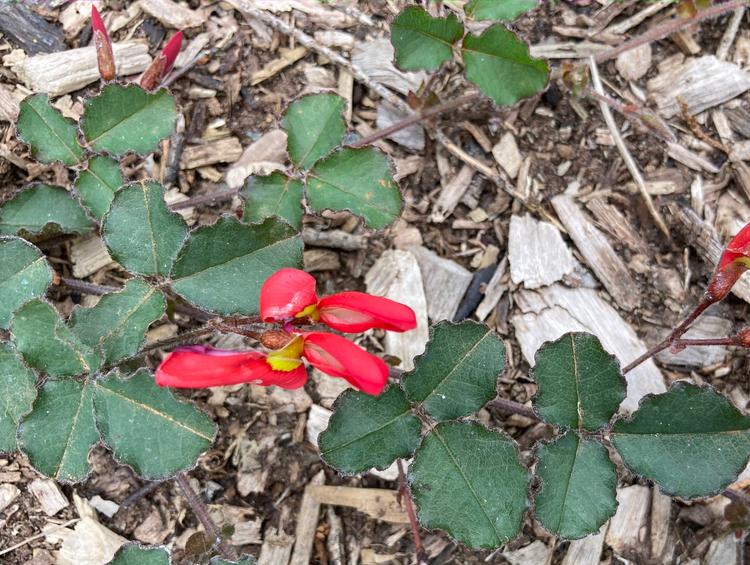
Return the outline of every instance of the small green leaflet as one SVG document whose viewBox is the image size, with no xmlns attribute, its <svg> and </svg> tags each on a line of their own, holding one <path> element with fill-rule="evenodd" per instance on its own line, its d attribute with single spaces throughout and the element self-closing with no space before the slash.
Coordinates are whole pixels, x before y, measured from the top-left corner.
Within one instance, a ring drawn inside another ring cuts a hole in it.
<svg viewBox="0 0 750 565">
<path fill-rule="evenodd" d="M 429 414 L 437 420 L 454 419 L 469 415 L 478 410 L 496 395 L 497 378 L 505 369 L 505 347 L 503 341 L 486 326 L 468 321 L 457 324 L 441 321 L 430 329 L 430 338 L 425 353 L 415 359 L 415 368 L 405 376 L 403 384 L 408 398 L 411 402 L 422 403 Z"/>
<path fill-rule="evenodd" d="M 12 312 L 30 299 L 43 296 L 52 280 L 52 270 L 41 251 L 31 244 L 21 238 L 0 236 L 0 328 L 7 330 Z"/>
<path fill-rule="evenodd" d="M 165 548 L 151 548 L 143 547 L 136 543 L 132 543 L 121 546 L 112 560 L 107 565 L 171 565 L 170 553 Z"/>
<path fill-rule="evenodd" d="M 97 426 L 106 445 L 111 449 L 116 460 L 132 467 L 139 476 L 149 480 L 161 480 L 193 467 L 199 456 L 209 448 L 216 434 L 216 426 L 207 415 L 191 404 L 175 398 L 169 389 L 158 387 L 149 371 L 141 369 L 132 376 L 124 378 L 115 373 L 95 381 L 95 409 Z"/>
<path fill-rule="evenodd" d="M 142 181 L 125 186 L 115 194 L 110 210 L 104 217 L 102 224 L 102 236 L 113 258 L 132 273 L 143 275 L 167 275 L 171 270 L 174 260 L 188 233 L 188 226 L 180 215 L 169 210 L 164 200 L 164 188 L 157 183 L 150 181 Z"/>
<path fill-rule="evenodd" d="M 78 307 L 74 309 L 69 322 L 73 333 L 85 344 L 100 351 L 107 365 L 131 356 L 138 352 L 150 324 L 160 318 L 165 312 L 166 302 L 162 293 L 142 280 L 130 279 L 121 291 L 103 296 L 93 308 Z"/>
<path fill-rule="evenodd" d="M 334 148 L 340 144 L 346 131 L 346 122 L 342 116 L 347 104 L 346 99 L 334 94 L 314 94 L 305 96 L 294 102 L 289 106 L 284 114 L 282 125 L 288 136 L 288 150 L 291 160 L 299 167 L 305 169 L 309 168 L 319 159 L 330 153 Z"/>
<path fill-rule="evenodd" d="M 21 359 L 10 345 L 5 343 L 0 343 L 0 452 L 11 452 L 16 450 L 16 433 L 18 424 L 23 416 L 32 410 L 32 404 L 37 394 L 35 386 L 36 380 L 36 374 L 24 365 Z"/>
<path fill-rule="evenodd" d="M 426 435 L 410 466 L 409 479 L 412 493 L 419 510 L 418 517 L 421 524 L 427 529 L 438 528 L 444 530 L 460 542 L 472 548 L 496 548 L 505 544 L 520 532 L 527 503 L 528 472 L 520 463 L 514 442 L 504 433 L 489 430 L 478 424 L 463 422 L 443 422 Z"/>
<path fill-rule="evenodd" d="M 88 161 L 87 168 L 80 173 L 76 181 L 76 190 L 80 197 L 82 202 L 99 221 L 108 210 L 116 192 L 123 184 L 123 179 L 118 162 L 107 157 L 97 156 Z"/>
<path fill-rule="evenodd" d="M 464 6 L 464 11 L 468 17 L 478 21 L 489 20 L 512 20 L 525 12 L 534 8 L 538 4 L 538 0 L 471 0 Z"/>
<path fill-rule="evenodd" d="M 75 376 L 96 371 L 102 362 L 100 356 L 76 337 L 60 318 L 56 310 L 49 303 L 34 298 L 15 312 L 11 320 L 11 330 L 17 349 L 28 365 L 52 376 Z"/>
<path fill-rule="evenodd" d="M 87 143 L 95 151 L 108 153 L 115 156 L 121 156 L 131 151 L 140 154 L 146 154 L 156 149 L 160 141 L 172 133 L 178 114 L 173 97 L 164 89 L 150 94 L 135 84 L 125 86 L 118 84 L 109 84 L 103 88 L 100 94 L 91 98 L 86 102 L 81 124 L 81 128 Z"/>
<path fill-rule="evenodd" d="M 16 234 L 22 231 L 37 234 L 49 225 L 56 225 L 65 233 L 85 234 L 91 230 L 93 225 L 82 207 L 67 190 L 61 187 L 36 184 L 28 187 L 18 193 L 9 201 L 0 207 L 0 234 Z"/>
<path fill-rule="evenodd" d="M 254 315 L 258 313 L 260 288 L 264 281 L 279 269 L 286 267 L 300 267 L 302 259 L 302 241 L 299 233 L 290 226 L 277 218 L 269 218 L 261 224 L 245 224 L 230 216 L 224 216 L 213 225 L 201 227 L 193 232 L 180 252 L 172 270 L 173 289 L 184 298 L 198 307 L 225 315 Z"/>
<path fill-rule="evenodd" d="M 18 137 L 31 147 L 33 157 L 44 163 L 51 163 L 57 161 L 69 166 L 75 165 L 82 159 L 83 149 L 79 144 L 77 138 L 77 128 L 75 122 L 63 116 L 61 112 L 50 104 L 48 94 L 37 94 L 26 98 L 21 102 L 17 125 Z"/>
<path fill-rule="evenodd" d="M 433 17 L 423 8 L 416 6 L 409 6 L 399 13 L 391 25 L 391 42 L 394 46 L 396 63 L 399 68 L 409 71 L 414 70 L 423 70 L 432 71 L 436 70 L 446 61 L 452 57 L 453 47 L 458 40 L 463 36 L 464 30 L 463 25 L 453 13 L 444 18 Z"/>
<path fill-rule="evenodd" d="M 573 431 L 548 444 L 540 444 L 536 451 L 538 462 L 537 471 L 541 484 L 535 498 L 535 515 L 540 522 L 549 532 L 566 539 L 578 539 L 595 532 L 614 514 L 617 507 L 616 493 L 617 479 L 616 470 L 603 446 L 595 441 L 581 439 Z"/>
<path fill-rule="evenodd" d="M 23 419 L 18 432 L 18 445 L 20 450 L 27 455 L 33 467 L 43 474 L 62 482 L 78 482 L 84 480 L 89 472 L 88 455 L 91 448 L 98 440 L 99 436 L 94 421 L 92 398 L 92 387 L 90 381 L 83 382 L 71 379 L 50 379 L 43 385 L 35 402 L 31 413 Z"/>
<path fill-rule="evenodd" d="M 496 24 L 487 29 L 479 36 L 468 34 L 463 40 L 462 51 L 467 79 L 478 86 L 482 93 L 489 97 L 498 105 L 511 105 L 523 98 L 531 96 L 543 90 L 548 82 L 549 70 L 545 61 L 530 57 L 528 46 L 501 24 Z"/>
<path fill-rule="evenodd" d="M 750 456 L 750 418 L 741 414 L 727 399 L 713 390 L 678 381 L 664 394 L 645 397 L 630 420 L 618 420 L 613 427 L 611 434 L 613 444 L 630 470 L 657 483 L 664 493 L 688 499 L 713 495 L 730 485 L 745 467 Z"/>
<path fill-rule="evenodd" d="M 303 211 L 302 202 L 304 185 L 301 181 L 291 178 L 280 172 L 274 172 L 266 176 L 251 176 L 246 183 L 240 194 L 245 201 L 243 220 L 250 223 L 259 223 L 271 216 L 277 216 L 285 220 L 296 229 L 301 229 Z"/>
<path fill-rule="evenodd" d="M 545 343 L 536 353 L 533 374 L 538 384 L 538 391 L 533 400 L 534 407 L 545 421 L 562 427 L 595 431 L 607 425 L 626 395 L 626 384 L 621 374 L 617 360 L 604 350 L 598 339 L 594 335 L 583 333 L 567 333 L 554 342 Z"/>
<path fill-rule="evenodd" d="M 307 177 L 308 204 L 315 212 L 321 212 L 327 209 L 338 211 L 348 210 L 364 218 L 365 222 L 370 228 L 379 229 L 385 227 L 397 219 L 401 212 L 403 203 L 399 187 L 393 179 L 393 173 L 387 157 L 378 150 L 370 147 L 356 149 L 346 147 L 317 162 Z"/>
<path fill-rule="evenodd" d="M 421 427 L 419 419 L 412 414 L 410 404 L 406 399 L 402 390 L 394 385 L 377 397 L 350 390 L 344 392 L 336 401 L 333 414 L 326 429 L 319 437 L 320 456 L 324 461 L 341 472 L 351 474 L 362 473 L 371 468 L 384 469 L 391 465 L 396 459 L 410 457 L 419 444 Z"/>
</svg>

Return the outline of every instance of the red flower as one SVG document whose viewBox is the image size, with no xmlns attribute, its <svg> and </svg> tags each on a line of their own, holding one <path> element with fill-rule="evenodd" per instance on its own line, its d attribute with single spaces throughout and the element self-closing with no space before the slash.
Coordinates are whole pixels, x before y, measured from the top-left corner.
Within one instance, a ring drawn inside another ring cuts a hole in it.
<svg viewBox="0 0 750 565">
<path fill-rule="evenodd" d="M 416 317 L 412 309 L 405 305 L 386 298 L 358 292 L 345 292 L 332 295 L 318 300 L 315 290 L 315 278 L 299 269 L 281 269 L 266 280 L 262 287 L 260 297 L 260 308 L 261 318 L 267 322 L 283 322 L 306 317 L 319 321 L 338 331 L 349 333 L 355 333 L 374 328 L 400 332 L 408 331 L 416 327 Z"/>
<path fill-rule="evenodd" d="M 750 266 L 750 223 L 748 223 L 728 243 L 721 256 L 716 270 L 706 290 L 706 297 L 711 303 L 720 301 L 726 296 L 740 277 Z"/>
<path fill-rule="evenodd" d="M 92 5 L 91 17 L 94 43 L 96 51 L 99 73 L 103 80 L 110 81 L 114 79 L 116 75 L 116 70 L 111 40 L 101 17 L 96 7 Z"/>
<path fill-rule="evenodd" d="M 331 334 L 313 332 L 295 336 L 284 348 L 266 353 L 255 351 L 231 351 L 202 346 L 195 346 L 179 348 L 168 355 L 157 369 L 155 382 L 160 386 L 168 386 L 178 388 L 196 388 L 231 385 L 241 383 L 253 383 L 266 386 L 275 385 L 289 389 L 299 388 L 305 384 L 308 375 L 301 359 L 306 358 L 311 365 L 332 376 L 346 379 L 351 384 L 366 393 L 376 395 L 383 391 L 388 377 L 388 367 L 382 360 L 368 353 L 343 337 Z"/>
<path fill-rule="evenodd" d="M 178 55 L 180 51 L 183 38 L 183 34 L 179 30 L 170 40 L 160 53 L 142 75 L 140 82 L 141 87 L 147 90 L 153 90 L 157 88 L 172 69 Z"/>
</svg>

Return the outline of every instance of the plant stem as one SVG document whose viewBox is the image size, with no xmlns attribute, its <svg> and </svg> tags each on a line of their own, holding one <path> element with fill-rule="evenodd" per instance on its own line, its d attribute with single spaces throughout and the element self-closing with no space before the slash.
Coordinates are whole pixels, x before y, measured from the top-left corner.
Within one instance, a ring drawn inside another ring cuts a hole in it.
<svg viewBox="0 0 750 565">
<path fill-rule="evenodd" d="M 594 57 L 597 63 L 599 63 L 613 59 L 622 53 L 648 43 L 662 39 L 684 28 L 708 19 L 714 18 L 748 5 L 747 0 L 736 0 L 713 6 L 703 10 L 699 10 L 697 14 L 690 18 L 686 18 L 676 17 L 663 25 L 652 28 L 643 34 L 623 43 L 612 49 L 600 53 Z"/>
<path fill-rule="evenodd" d="M 688 347 L 711 346 L 729 346 L 738 345 L 737 339 L 734 337 L 728 337 L 724 338 L 693 339 L 678 339 L 673 341 L 672 345 L 679 347 Z"/>
<path fill-rule="evenodd" d="M 399 480 L 399 493 L 407 514 L 414 541 L 417 565 L 426 565 L 429 561 L 428 557 L 421 543 L 420 528 L 414 508 L 411 492 L 406 479 L 406 475 L 402 459 L 397 459 L 397 463 Z"/>
<path fill-rule="evenodd" d="M 141 349 L 135 356 L 139 356 L 151 351 L 182 343 L 187 340 L 193 339 L 207 335 L 215 331 L 217 329 L 214 325 L 210 324 L 179 334 L 175 336 L 163 339 L 150 344 Z"/>
<path fill-rule="evenodd" d="M 60 278 L 61 284 L 71 289 L 82 293 L 100 296 L 113 293 L 122 289 L 115 287 L 99 285 L 75 279 L 65 278 Z"/>
<path fill-rule="evenodd" d="M 175 211 L 196 206 L 207 204 L 211 204 L 219 201 L 230 200 L 239 194 L 240 190 L 239 188 L 237 189 L 231 189 L 203 195 L 199 195 L 180 202 L 169 205 L 170 210 Z"/>
<path fill-rule="evenodd" d="M 534 420 L 539 422 L 539 417 L 531 407 L 528 407 L 520 403 L 509 400 L 501 397 L 498 397 L 486 404 L 488 408 L 493 408 L 513 414 L 517 414 Z"/>
<path fill-rule="evenodd" d="M 181 489 L 185 499 L 202 525 L 207 535 L 214 539 L 219 551 L 224 558 L 230 561 L 238 561 L 239 557 L 235 549 L 229 545 L 222 539 L 218 528 L 211 518 L 206 507 L 200 499 L 197 493 L 192 489 L 187 476 L 183 471 L 176 475 L 175 479 Z"/>
</svg>

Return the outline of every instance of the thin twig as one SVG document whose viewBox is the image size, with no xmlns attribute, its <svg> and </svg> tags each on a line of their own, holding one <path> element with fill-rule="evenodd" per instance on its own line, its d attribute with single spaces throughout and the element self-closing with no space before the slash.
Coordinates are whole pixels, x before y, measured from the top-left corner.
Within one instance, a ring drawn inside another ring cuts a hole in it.
<svg viewBox="0 0 750 565">
<path fill-rule="evenodd" d="M 720 60 L 725 60 L 733 43 L 742 21 L 745 13 L 745 7 L 741 7 L 736 9 L 723 35 L 716 52 L 716 57 Z"/>
<path fill-rule="evenodd" d="M 407 514 L 414 542 L 417 565 L 420 565 L 429 563 L 429 558 L 424 549 L 421 541 L 420 528 L 414 507 L 410 489 L 406 479 L 406 475 L 402 459 L 397 459 L 399 486 L 399 495 Z"/>
<path fill-rule="evenodd" d="M 120 504 L 120 508 L 126 508 L 135 504 L 137 501 L 151 493 L 159 487 L 163 483 L 158 481 L 157 481 L 147 483 L 143 486 L 138 489 L 130 495 Z"/>
<path fill-rule="evenodd" d="M 214 539 L 219 551 L 224 558 L 230 561 L 237 561 L 239 557 L 235 549 L 224 541 L 217 526 L 211 518 L 206 507 L 201 500 L 190 484 L 187 475 L 183 472 L 179 472 L 175 478 L 186 500 L 198 519 L 201 523 L 207 535 Z"/>
<path fill-rule="evenodd" d="M 671 239 L 670 233 L 661 215 L 656 209 L 650 194 L 648 193 L 645 181 L 638 167 L 628 149 L 620 133 L 619 129 L 608 104 L 600 101 L 599 105 L 605 122 L 623 159 L 625 164 L 639 189 L 648 210 L 658 227 L 667 237 Z M 595 59 L 591 56 L 590 61 L 590 67 L 593 90 L 603 96 L 605 95 Z"/>
<path fill-rule="evenodd" d="M 737 9 L 747 6 L 747 0 L 736 0 L 713 6 L 703 10 L 699 10 L 695 16 L 688 18 L 676 17 L 663 25 L 652 28 L 643 34 L 623 43 L 612 49 L 600 53 L 594 56 L 594 59 L 598 64 L 615 58 L 622 53 L 648 43 L 662 39 L 680 30 L 700 22 L 717 17 Z"/>
<path fill-rule="evenodd" d="M 5 555 L 31 542 L 44 537 L 54 532 L 67 527 L 80 521 L 80 518 L 75 518 L 39 534 L 29 537 L 14 545 L 0 551 L 0 556 Z"/>
<path fill-rule="evenodd" d="M 121 290 L 120 288 L 109 286 L 100 285 L 76 279 L 64 278 L 61 278 L 61 284 L 75 291 L 87 294 L 100 296 L 117 292 Z"/>
<path fill-rule="evenodd" d="M 494 408 L 504 412 L 520 415 L 539 422 L 539 417 L 531 407 L 528 407 L 523 404 L 506 399 L 498 396 L 487 404 L 487 408 Z"/>
</svg>

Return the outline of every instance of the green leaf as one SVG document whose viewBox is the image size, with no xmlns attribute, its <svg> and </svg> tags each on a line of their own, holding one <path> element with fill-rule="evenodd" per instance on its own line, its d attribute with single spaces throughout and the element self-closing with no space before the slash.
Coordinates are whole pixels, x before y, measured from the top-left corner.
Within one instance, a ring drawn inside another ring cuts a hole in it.
<svg viewBox="0 0 750 565">
<path fill-rule="evenodd" d="M 520 532 L 527 503 L 528 472 L 519 461 L 514 442 L 502 432 L 491 431 L 478 424 L 463 422 L 445 422 L 436 426 L 423 440 L 410 467 L 409 479 L 412 493 L 419 510 L 419 521 L 427 529 L 442 529 L 461 542 L 473 548 L 494 548 L 502 546 Z"/>
<path fill-rule="evenodd" d="M 143 275 L 167 275 L 171 270 L 174 260 L 188 233 L 188 226 L 180 215 L 169 210 L 164 200 L 164 188 L 156 182 L 146 181 L 128 184 L 115 194 L 110 209 L 103 218 L 101 233 L 112 257 L 132 273 Z"/>
<path fill-rule="evenodd" d="M 626 384 L 621 374 L 617 360 L 604 350 L 598 339 L 594 335 L 583 333 L 567 333 L 554 342 L 545 343 L 536 353 L 533 373 L 538 385 L 538 391 L 532 402 L 540 416 L 546 421 L 564 428 L 583 429 L 594 431 L 606 426 L 626 396 Z"/>
<path fill-rule="evenodd" d="M 76 307 L 70 317 L 70 326 L 74 334 L 85 344 L 100 351 L 106 364 L 110 364 L 136 354 L 144 340 L 148 327 L 165 313 L 166 302 L 162 293 L 142 280 L 130 279 L 121 291 L 103 296 L 93 308 Z"/>
<path fill-rule="evenodd" d="M 535 513 L 538 520 L 549 532 L 567 539 L 578 539 L 595 532 L 615 513 L 617 506 L 616 494 L 617 478 L 616 470 L 609 458 L 606 449 L 598 442 L 582 439 L 573 432 L 569 432 L 549 444 L 541 444 L 537 449 L 537 474 L 541 481 L 541 486 L 535 497 Z"/>
<path fill-rule="evenodd" d="M 267 218 L 275 215 L 285 220 L 296 229 L 300 229 L 303 215 L 302 201 L 304 185 L 301 181 L 291 178 L 280 172 L 275 172 L 267 176 L 251 176 L 240 194 L 245 201 L 243 220 L 252 223 L 258 223 L 263 221 Z"/>
<path fill-rule="evenodd" d="M 151 480 L 165 479 L 194 466 L 199 456 L 210 447 L 216 434 L 216 426 L 207 415 L 189 403 L 176 399 L 169 389 L 157 387 L 152 376 L 147 370 L 139 370 L 130 378 L 120 378 L 116 373 L 95 381 L 95 407 L 97 426 L 106 445 L 111 449 L 116 460 L 131 466 L 139 476 Z"/>
<path fill-rule="evenodd" d="M 99 221 L 108 210 L 116 192 L 123 184 L 123 177 L 117 161 L 106 157 L 98 156 L 88 160 L 87 168 L 80 173 L 76 181 L 76 190 L 80 197 L 82 202 Z"/>
<path fill-rule="evenodd" d="M 20 238 L 0 236 L 0 328 L 7 329 L 13 311 L 30 299 L 43 296 L 46 290 L 52 281 L 53 272 L 41 251 L 31 244 Z"/>
<path fill-rule="evenodd" d="M 457 324 L 442 321 L 431 328 L 429 341 L 425 353 L 415 359 L 415 368 L 404 377 L 403 385 L 408 399 L 415 403 L 422 403 L 429 414 L 437 420 L 454 419 L 473 414 L 496 395 L 497 378 L 505 369 L 505 346 L 502 340 L 485 325 L 467 321 Z"/>
<path fill-rule="evenodd" d="M 527 11 L 532 9 L 537 6 L 539 0 L 470 0 L 464 7 L 465 14 L 470 18 L 478 21 L 489 20 L 512 20 Z"/>
<path fill-rule="evenodd" d="M 499 105 L 512 105 L 522 98 L 531 96 L 543 90 L 548 83 L 549 69 L 545 61 L 533 58 L 529 55 L 528 46 L 500 23 L 490 27 L 479 36 L 469 34 L 463 40 L 462 53 L 466 69 L 466 76 L 469 81 L 477 85 L 481 91 Z"/>
<path fill-rule="evenodd" d="M 78 482 L 84 480 L 89 472 L 88 455 L 91 448 L 99 439 L 94 419 L 92 398 L 93 394 L 92 387 L 89 381 L 85 382 L 69 379 L 50 379 L 44 383 L 34 404 L 32 412 L 22 420 L 18 433 L 18 445 L 20 450 L 27 455 L 32 466 L 41 473 L 62 482 Z"/>
<path fill-rule="evenodd" d="M 30 366 L 46 373 L 51 376 L 73 376 L 96 371 L 102 362 L 100 356 L 76 337 L 60 318 L 57 312 L 50 304 L 38 299 L 28 302 L 15 312 L 11 320 L 11 330 L 18 350 Z"/>
<path fill-rule="evenodd" d="M 170 565 L 171 561 L 169 552 L 163 548 L 151 548 L 143 547 L 136 543 L 131 543 L 121 546 L 114 557 L 107 565 Z"/>
<path fill-rule="evenodd" d="M 371 468 L 384 469 L 391 465 L 397 458 L 408 458 L 420 443 L 421 424 L 418 418 L 412 414 L 410 405 L 401 389 L 394 385 L 377 397 L 350 390 L 344 392 L 335 402 L 334 411 L 327 428 L 319 437 L 320 456 L 325 462 L 343 473 L 355 474 L 364 472 Z"/>
<path fill-rule="evenodd" d="M 276 218 L 270 218 L 260 224 L 247 225 L 230 216 L 223 216 L 214 225 L 202 227 L 194 231 L 186 242 L 175 263 L 172 274 L 174 280 L 173 289 L 184 298 L 198 307 L 225 315 L 256 315 L 259 311 L 258 303 L 261 284 L 272 274 L 283 267 L 300 267 L 302 256 L 302 243 L 300 235 L 290 226 Z"/>
<path fill-rule="evenodd" d="M 156 149 L 160 141 L 172 133 L 178 114 L 173 97 L 164 89 L 150 94 L 135 84 L 125 86 L 117 84 L 109 84 L 103 88 L 100 94 L 89 99 L 85 104 L 81 127 L 85 140 L 93 150 L 119 156 L 131 151 L 141 154 L 146 154 Z"/>
<path fill-rule="evenodd" d="M 48 94 L 37 94 L 26 98 L 21 103 L 17 124 L 18 138 L 30 146 L 34 158 L 44 163 L 51 163 L 57 161 L 69 166 L 77 164 L 81 160 L 84 150 L 79 144 L 77 138 L 77 128 L 75 122 L 63 116 L 61 112 L 50 104 Z"/>
<path fill-rule="evenodd" d="M 18 425 L 22 417 L 31 411 L 33 402 L 36 397 L 36 376 L 34 372 L 25 366 L 20 358 L 9 344 L 0 343 L 0 452 L 16 451 L 16 434 Z"/>
<path fill-rule="evenodd" d="M 347 103 L 345 99 L 335 94 L 315 94 L 305 96 L 294 102 L 289 106 L 284 114 L 282 126 L 288 135 L 288 150 L 291 160 L 299 167 L 305 169 L 309 168 L 319 159 L 328 154 L 341 142 L 346 130 L 346 123 L 343 116 Z"/>
<path fill-rule="evenodd" d="M 398 14 L 391 24 L 391 41 L 395 50 L 395 60 L 398 67 L 404 70 L 423 70 L 432 71 L 436 70 L 446 61 L 452 57 L 454 44 L 463 36 L 464 30 L 463 25 L 453 13 L 444 18 L 433 17 L 423 8 L 416 6 L 409 6 Z"/>
<path fill-rule="evenodd" d="M 208 565 L 256 565 L 257 562 L 254 557 L 246 555 L 242 555 L 239 561 L 229 561 L 217 556 L 211 559 Z"/>
<path fill-rule="evenodd" d="M 321 212 L 326 209 L 337 211 L 348 210 L 364 218 L 367 225 L 371 228 L 378 229 L 385 227 L 397 219 L 401 212 L 403 203 L 399 187 L 393 179 L 393 174 L 390 163 L 384 154 L 373 148 L 350 148 L 346 147 L 318 162 L 308 175 L 307 180 L 308 203 L 314 211 Z"/>
<path fill-rule="evenodd" d="M 724 397 L 711 389 L 678 382 L 665 394 L 645 397 L 631 420 L 618 420 L 612 428 L 612 441 L 627 467 L 635 473 L 656 482 L 664 493 L 688 499 L 716 494 L 732 483 L 745 467 L 750 456 L 750 418 L 743 415 Z"/>
<path fill-rule="evenodd" d="M 24 231 L 34 234 L 38 234 L 48 225 L 55 224 L 65 233 L 85 234 L 91 230 L 93 225 L 82 207 L 68 191 L 61 187 L 37 184 L 26 188 L 17 194 L 0 208 L 0 233 L 15 234 Z"/>
</svg>

